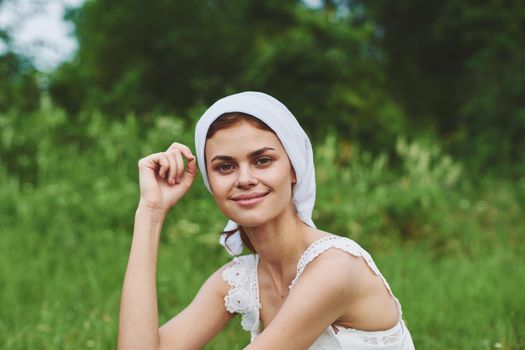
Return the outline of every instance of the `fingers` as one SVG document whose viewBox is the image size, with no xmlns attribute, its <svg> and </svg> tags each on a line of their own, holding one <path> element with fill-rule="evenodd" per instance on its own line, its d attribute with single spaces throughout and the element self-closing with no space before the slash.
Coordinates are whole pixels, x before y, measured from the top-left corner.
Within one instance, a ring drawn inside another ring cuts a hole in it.
<svg viewBox="0 0 525 350">
<path fill-rule="evenodd" d="M 184 155 L 188 160 L 185 173 L 188 173 L 190 177 L 195 177 L 197 174 L 197 166 L 196 157 L 192 154 L 190 148 L 186 147 L 181 150 L 183 155 Z"/>
<path fill-rule="evenodd" d="M 197 175 L 196 161 L 195 157 L 192 153 L 189 147 L 179 143 L 173 143 L 168 149 L 165 153 L 169 160 L 170 166 L 169 176 L 168 180 L 171 184 L 180 183 L 185 176 L 186 171 L 193 177 Z M 185 170 L 183 156 L 187 158 L 188 162 Z"/>
<path fill-rule="evenodd" d="M 181 154 L 180 151 L 177 151 L 173 152 L 177 167 L 175 171 L 175 182 L 178 183 L 179 183 L 183 173 L 184 169 L 184 162 Z"/>
<path fill-rule="evenodd" d="M 168 173 L 169 173 L 170 169 L 170 163 L 169 159 L 165 154 L 161 153 L 158 156 L 157 162 L 159 166 L 159 170 L 158 173 L 161 178 L 165 178 Z"/>
<path fill-rule="evenodd" d="M 175 182 L 175 171 L 177 167 L 176 161 L 174 159 L 168 152 L 164 152 L 163 154 L 167 159 L 169 163 L 169 168 L 167 174 L 167 175 L 165 178 L 169 183 L 174 184 Z"/>
<path fill-rule="evenodd" d="M 191 149 L 187 146 L 183 144 L 174 142 L 167 150 L 167 151 L 174 150 L 184 150 L 188 153 L 191 154 Z"/>
<path fill-rule="evenodd" d="M 165 177 L 170 169 L 170 162 L 168 156 L 163 152 L 151 154 L 141 159 L 138 163 L 139 169 L 150 169 L 156 173 L 161 177 Z"/>
<path fill-rule="evenodd" d="M 182 181 L 188 185 L 189 186 L 191 186 L 196 177 L 198 172 L 195 159 L 193 160 L 188 162 L 187 170 L 186 171 L 182 179 Z"/>
<path fill-rule="evenodd" d="M 190 176 L 195 177 L 197 174 L 197 165 L 196 158 L 194 157 L 191 159 L 188 158 L 188 161 L 186 169 L 186 174 L 187 172 Z"/>
</svg>

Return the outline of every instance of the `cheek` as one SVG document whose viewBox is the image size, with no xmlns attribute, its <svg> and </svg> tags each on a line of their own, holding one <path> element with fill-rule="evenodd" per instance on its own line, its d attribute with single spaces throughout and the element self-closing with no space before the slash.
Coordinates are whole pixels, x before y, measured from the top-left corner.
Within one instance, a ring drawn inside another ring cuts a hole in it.
<svg viewBox="0 0 525 350">
<path fill-rule="evenodd" d="M 231 187 L 231 184 L 232 180 L 227 176 L 219 176 L 215 174 L 211 173 L 209 173 L 208 178 L 211 190 L 214 197 L 219 198 L 223 197 L 227 195 Z"/>
<path fill-rule="evenodd" d="M 283 166 L 277 169 L 268 176 L 269 181 L 273 182 L 274 186 L 278 188 L 282 191 L 290 191 L 291 193 L 292 185 L 295 183 L 293 174 L 291 170 L 288 166 Z"/>
<path fill-rule="evenodd" d="M 216 181 L 216 177 L 213 172 L 208 166 L 206 169 L 207 177 L 210 188 L 213 194 L 215 192 L 215 188 L 217 187 Z"/>
<path fill-rule="evenodd" d="M 212 175 L 208 175 L 208 181 L 213 195 L 216 196 L 220 191 L 220 183 L 218 183 L 216 177 Z M 209 172 L 208 174 L 210 174 Z"/>
</svg>

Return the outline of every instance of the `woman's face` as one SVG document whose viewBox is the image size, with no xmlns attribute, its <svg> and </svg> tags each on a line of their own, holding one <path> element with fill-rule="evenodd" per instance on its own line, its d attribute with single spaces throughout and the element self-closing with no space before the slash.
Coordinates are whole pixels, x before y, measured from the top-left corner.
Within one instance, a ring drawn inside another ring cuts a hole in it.
<svg viewBox="0 0 525 350">
<path fill-rule="evenodd" d="M 292 184 L 296 182 L 295 175 L 287 154 L 276 135 L 272 132 L 260 129 L 245 121 L 241 122 L 231 127 L 217 131 L 211 138 L 206 141 L 205 154 L 209 182 L 215 199 L 220 209 L 226 216 L 244 227 L 252 227 L 268 222 L 293 207 L 291 199 L 292 195 Z"/>
</svg>

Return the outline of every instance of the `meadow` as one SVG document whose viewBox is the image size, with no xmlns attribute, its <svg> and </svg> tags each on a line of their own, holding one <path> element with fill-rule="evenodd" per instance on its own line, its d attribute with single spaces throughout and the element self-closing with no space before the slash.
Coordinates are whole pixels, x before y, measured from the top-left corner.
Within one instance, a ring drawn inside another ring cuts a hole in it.
<svg viewBox="0 0 525 350">
<path fill-rule="evenodd" d="M 525 198 L 525 177 L 518 181 L 467 171 L 460 162 L 442 152 L 438 144 L 427 139 L 397 138 L 394 155 L 368 153 L 350 142 L 329 135 L 314 147 L 318 190 L 314 219 L 320 228 L 356 240 L 371 253 L 403 306 L 404 316 L 418 349 L 525 349 L 525 220 L 523 213 Z M 174 116 L 160 116 L 146 129 L 133 114 L 120 121 L 112 120 L 99 113 L 85 113 L 73 121 L 64 113 L 48 105 L 33 114 L 23 116 L 13 111 L 0 115 L 0 153 L 5 161 L 0 166 L 0 349 L 115 349 L 120 293 L 131 242 L 133 215 L 138 201 L 137 160 L 150 153 L 163 150 L 175 140 L 193 146 L 191 127 Z M 217 242 L 225 221 L 199 178 L 181 203 L 170 212 L 162 232 L 157 281 L 160 322 L 165 322 L 189 303 L 207 276 L 230 259 Z M 241 349 L 250 341 L 237 318 L 205 349 Z"/>
</svg>

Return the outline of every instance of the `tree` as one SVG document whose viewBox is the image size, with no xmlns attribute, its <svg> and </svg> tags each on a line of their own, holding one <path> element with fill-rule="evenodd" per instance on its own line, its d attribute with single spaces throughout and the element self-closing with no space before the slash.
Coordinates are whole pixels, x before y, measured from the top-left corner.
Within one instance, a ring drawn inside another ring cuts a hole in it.
<svg viewBox="0 0 525 350">
<path fill-rule="evenodd" d="M 395 103 L 384 93 L 379 54 L 369 40 L 374 31 L 372 23 L 328 3 L 318 8 L 311 8 L 296 0 L 267 1 L 243 0 L 238 1 L 200 0 L 158 1 L 147 4 L 137 0 L 119 1 L 97 0 L 87 2 L 79 9 L 70 12 L 69 17 L 75 24 L 79 50 L 74 60 L 61 66 L 53 77 L 51 92 L 56 102 L 73 112 L 86 108 L 102 109 L 115 117 L 130 111 L 146 116 L 157 112 L 170 113 L 189 117 L 193 108 L 207 105 L 226 94 L 244 90 L 261 90 L 274 95 L 286 103 L 314 137 L 322 137 L 330 127 L 344 136 L 360 140 L 377 148 L 393 145 L 393 138 L 402 126 L 402 117 Z"/>
<path fill-rule="evenodd" d="M 367 17 L 375 21 L 379 29 L 379 43 L 386 57 L 385 70 L 389 92 L 407 111 L 408 125 L 435 129 L 447 142 L 455 153 L 476 161 L 483 168 L 504 162 L 516 162 L 525 156 L 525 141 L 522 136 L 525 131 L 525 72 L 523 66 L 525 59 L 525 47 L 522 43 L 525 36 L 525 3 L 517 0 L 497 0 L 481 2 L 472 0 L 458 2 L 453 0 L 426 2 L 413 0 L 385 1 L 354 1 L 365 9 Z"/>
<path fill-rule="evenodd" d="M 23 112 L 33 111 L 38 108 L 40 97 L 40 90 L 37 79 L 37 72 L 29 60 L 23 56 L 14 52 L 12 49 L 10 36 L 8 31 L 4 28 L 0 28 L 0 43 L 5 49 L 0 54 L 0 113 L 5 112 L 11 109 L 16 109 Z"/>
</svg>

